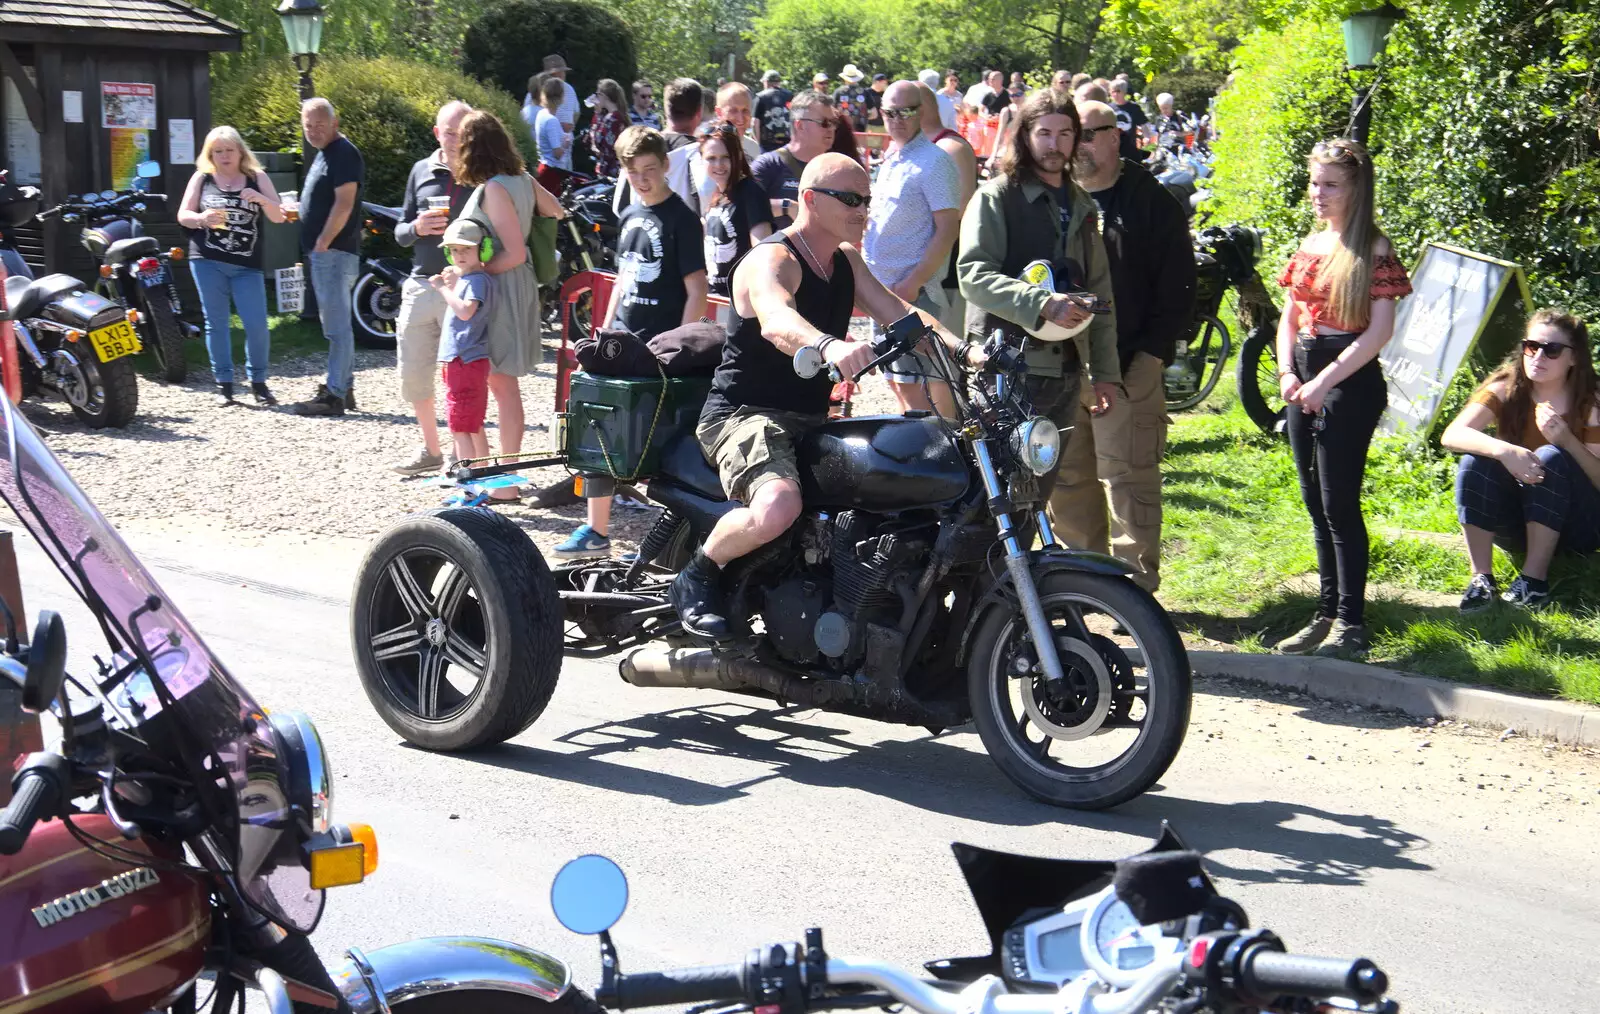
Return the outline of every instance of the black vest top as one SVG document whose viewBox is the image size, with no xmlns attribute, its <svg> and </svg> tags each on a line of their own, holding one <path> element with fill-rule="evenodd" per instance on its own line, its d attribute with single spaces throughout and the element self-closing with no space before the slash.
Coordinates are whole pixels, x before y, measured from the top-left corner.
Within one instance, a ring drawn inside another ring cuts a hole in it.
<svg viewBox="0 0 1600 1014">
<path fill-rule="evenodd" d="M 720 419 L 741 407 L 754 407 L 821 416 L 826 416 L 832 385 L 825 370 L 809 380 L 795 375 L 791 356 L 784 353 L 763 336 L 759 319 L 739 318 L 725 345 L 723 358 L 701 417 L 703 423 Z M 794 254 L 802 269 L 802 280 L 795 294 L 795 306 L 802 317 L 820 331 L 843 338 L 847 336 L 854 303 L 854 279 L 848 256 L 836 250 L 832 260 L 831 281 L 818 275 L 785 233 L 777 233 L 762 243 L 784 242 Z"/>
</svg>

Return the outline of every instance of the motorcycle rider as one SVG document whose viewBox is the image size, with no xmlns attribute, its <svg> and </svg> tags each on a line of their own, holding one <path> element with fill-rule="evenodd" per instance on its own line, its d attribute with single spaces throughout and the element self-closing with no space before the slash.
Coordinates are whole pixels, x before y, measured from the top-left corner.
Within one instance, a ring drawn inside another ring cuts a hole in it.
<svg viewBox="0 0 1600 1014">
<path fill-rule="evenodd" d="M 1096 203 L 1072 179 L 1072 165 L 1080 134 L 1078 112 L 1070 95 L 1044 88 L 1024 101 L 1017 116 L 1015 142 L 1009 145 L 998 176 L 981 185 L 963 215 L 957 266 L 961 291 L 968 303 L 968 330 L 987 335 L 996 329 L 1037 328 L 1047 321 L 1071 330 L 1089 324 L 1069 341 L 1028 340 L 1025 349 L 1033 407 L 1061 427 L 1064 444 L 1077 411 L 1081 364 L 1087 359 L 1093 402 L 1092 415 L 1102 416 L 1115 406 L 1122 377 L 1118 356 L 1115 311 L 1093 315 L 1066 292 L 1088 290 L 1104 301 L 1112 300 L 1111 269 L 1099 229 Z M 1057 290 L 1054 294 L 1020 278 L 1023 267 L 1036 260 L 1048 261 L 1054 272 Z M 1057 475 L 1054 469 L 1041 478 L 1041 489 L 1052 490 Z"/>
<path fill-rule="evenodd" d="M 740 323 L 728 340 L 696 433 L 708 458 L 716 465 L 727 496 L 746 505 L 724 515 L 671 587 L 670 598 L 689 634 L 716 639 L 729 635 L 720 571 L 728 564 L 783 535 L 803 509 L 795 447 L 802 433 L 826 420 L 831 382 L 825 372 L 806 380 L 793 373 L 792 357 L 802 346 L 815 345 L 824 360 L 849 376 L 865 368 L 873 358 L 870 343 L 846 337 L 855 305 L 884 326 L 914 311 L 958 355 L 967 349 L 962 341 L 939 326 L 934 317 L 899 298 L 871 274 L 859 252 L 866 225 L 871 180 L 860 164 L 841 154 L 825 152 L 810 160 L 801 176 L 794 224 L 751 249 L 735 268 L 732 281 L 733 305 Z"/>
</svg>

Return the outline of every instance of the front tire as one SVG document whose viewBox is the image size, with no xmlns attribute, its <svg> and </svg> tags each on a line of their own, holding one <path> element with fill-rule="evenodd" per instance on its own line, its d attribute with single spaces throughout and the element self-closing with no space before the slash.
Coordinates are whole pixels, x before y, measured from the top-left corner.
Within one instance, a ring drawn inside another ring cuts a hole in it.
<svg viewBox="0 0 1600 1014">
<path fill-rule="evenodd" d="M 397 347 L 397 323 L 401 300 L 400 290 L 389 283 L 385 276 L 370 268 L 361 275 L 352 292 L 352 327 L 356 344 L 366 348 L 391 350 Z"/>
<path fill-rule="evenodd" d="M 1279 432 L 1279 423 L 1286 417 L 1286 408 L 1282 398 L 1277 373 L 1279 367 L 1276 356 L 1275 330 L 1257 326 L 1248 334 L 1241 346 L 1237 369 L 1237 388 L 1241 406 L 1249 417 L 1263 432 L 1272 433 Z"/>
<path fill-rule="evenodd" d="M 554 578 L 531 540 L 511 521 L 484 508 L 448 508 L 412 515 L 380 535 L 360 565 L 351 610 L 357 668 L 367 695 L 382 719 L 409 743 L 435 752 L 468 750 L 508 740 L 530 726 L 546 708 L 556 684 L 562 660 L 563 619 Z"/>
<path fill-rule="evenodd" d="M 1008 778 L 1039 801 L 1072 809 L 1097 810 L 1127 802 L 1153 786 L 1174 760 L 1187 731 L 1191 702 L 1191 676 L 1186 652 L 1174 624 L 1153 597 L 1125 578 L 1053 569 L 1037 579 L 1039 595 L 1054 628 L 1068 686 L 1057 690 L 1032 670 L 1026 623 L 1019 610 L 998 606 L 983 617 L 973 635 L 968 662 L 968 689 L 975 725 L 989 755 Z M 1068 611 L 1078 612 L 1090 635 L 1087 643 L 1068 634 Z M 1115 749 L 1118 742 L 1132 739 L 1125 748 Z"/>
</svg>

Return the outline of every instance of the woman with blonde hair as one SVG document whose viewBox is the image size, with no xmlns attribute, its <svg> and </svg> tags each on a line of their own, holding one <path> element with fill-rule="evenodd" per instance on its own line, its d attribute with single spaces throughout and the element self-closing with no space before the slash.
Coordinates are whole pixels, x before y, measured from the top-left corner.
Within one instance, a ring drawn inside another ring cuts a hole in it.
<svg viewBox="0 0 1600 1014">
<path fill-rule="evenodd" d="M 235 127 L 218 125 L 206 137 L 176 216 L 179 225 L 190 231 L 188 262 L 199 294 L 205 323 L 207 349 L 221 407 L 235 405 L 231 313 L 237 312 L 245 332 L 246 369 L 256 404 L 266 406 L 278 404 L 266 383 L 270 348 L 263 263 L 262 218 L 281 224 L 286 218 L 274 187 Z"/>
<path fill-rule="evenodd" d="M 1375 221 L 1373 172 L 1369 152 L 1357 141 L 1337 139 L 1315 145 L 1309 158 L 1309 199 L 1322 228 L 1305 238 L 1279 278 L 1289 297 L 1276 334 L 1280 389 L 1287 406 L 1288 435 L 1315 538 L 1320 584 L 1318 611 L 1307 626 L 1276 645 L 1282 652 L 1347 657 L 1364 656 L 1368 646 L 1363 617 L 1369 543 L 1359 500 L 1368 448 L 1386 404 L 1386 382 L 1376 357 L 1393 332 L 1397 300 L 1412 291 L 1407 275 Z"/>
</svg>

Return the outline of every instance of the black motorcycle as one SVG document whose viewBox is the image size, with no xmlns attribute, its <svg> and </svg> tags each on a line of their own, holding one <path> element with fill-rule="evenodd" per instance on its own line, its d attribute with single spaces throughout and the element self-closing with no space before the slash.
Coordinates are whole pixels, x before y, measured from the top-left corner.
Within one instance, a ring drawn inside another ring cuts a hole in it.
<svg viewBox="0 0 1600 1014">
<path fill-rule="evenodd" d="M 616 248 L 619 232 L 619 220 L 612 207 L 616 181 L 606 178 L 591 177 L 576 173 L 571 175 L 559 198 L 568 216 L 559 223 L 557 234 L 557 252 L 560 268 L 557 280 L 541 290 L 541 303 L 547 323 L 559 329 L 561 308 L 560 289 L 565 282 L 578 273 L 589 270 L 615 271 L 616 265 Z M 577 300 L 573 313 L 576 334 L 589 334 L 594 310 L 591 295 L 586 293 Z"/>
<path fill-rule="evenodd" d="M 1172 762 L 1185 736 L 1191 701 L 1190 666 L 1172 619 L 1115 558 L 1061 548 L 1049 526 L 1039 481 L 1059 460 L 1060 435 L 1051 421 L 1032 415 L 1020 349 L 998 334 L 989 339 L 987 367 L 969 377 L 933 342 L 939 372 L 952 383 L 960 413 L 952 423 L 924 413 L 829 420 L 805 436 L 797 450 L 806 511 L 784 536 L 724 569 L 734 638 L 708 648 L 689 643 L 666 594 L 675 572 L 721 517 L 734 509 L 694 437 L 692 403 L 674 436 L 657 411 L 661 456 L 647 492 L 664 509 L 633 559 L 575 562 L 550 570 L 520 527 L 485 509 L 451 509 L 410 517 L 378 537 L 360 568 L 352 609 L 358 669 L 370 699 L 387 723 L 408 741 L 431 750 L 461 750 L 510 739 L 539 717 L 554 690 L 562 654 L 595 658 L 626 650 L 620 675 L 635 686 L 704 688 L 762 695 L 793 704 L 941 731 L 973 722 L 994 763 L 1023 790 L 1048 803 L 1086 809 L 1114 806 L 1148 790 Z M 910 315 L 875 342 L 875 366 L 907 351 L 930 334 Z M 816 375 L 821 359 L 809 346 L 796 357 L 797 373 Z"/>
<path fill-rule="evenodd" d="M 4 317 L 12 322 L 19 354 L 19 367 L 24 397 L 48 391 L 61 395 L 79 420 L 91 428 L 124 427 L 138 411 L 138 378 L 132 357 L 142 349 L 138 328 L 141 322 L 139 312 L 106 298 L 72 275 L 57 272 L 35 280 L 25 274 L 6 277 Z M 81 201 L 41 211 L 39 189 L 0 183 L 0 225 L 10 230 L 31 219 L 81 215 L 84 206 Z M 7 258 L 14 266 L 18 258 Z"/>
<path fill-rule="evenodd" d="M 363 201 L 364 219 L 363 246 L 358 279 L 352 293 L 352 326 L 356 344 L 368 348 L 394 350 L 404 281 L 411 271 L 412 263 L 393 239 L 395 228 L 402 218 L 402 209 Z"/>
</svg>

